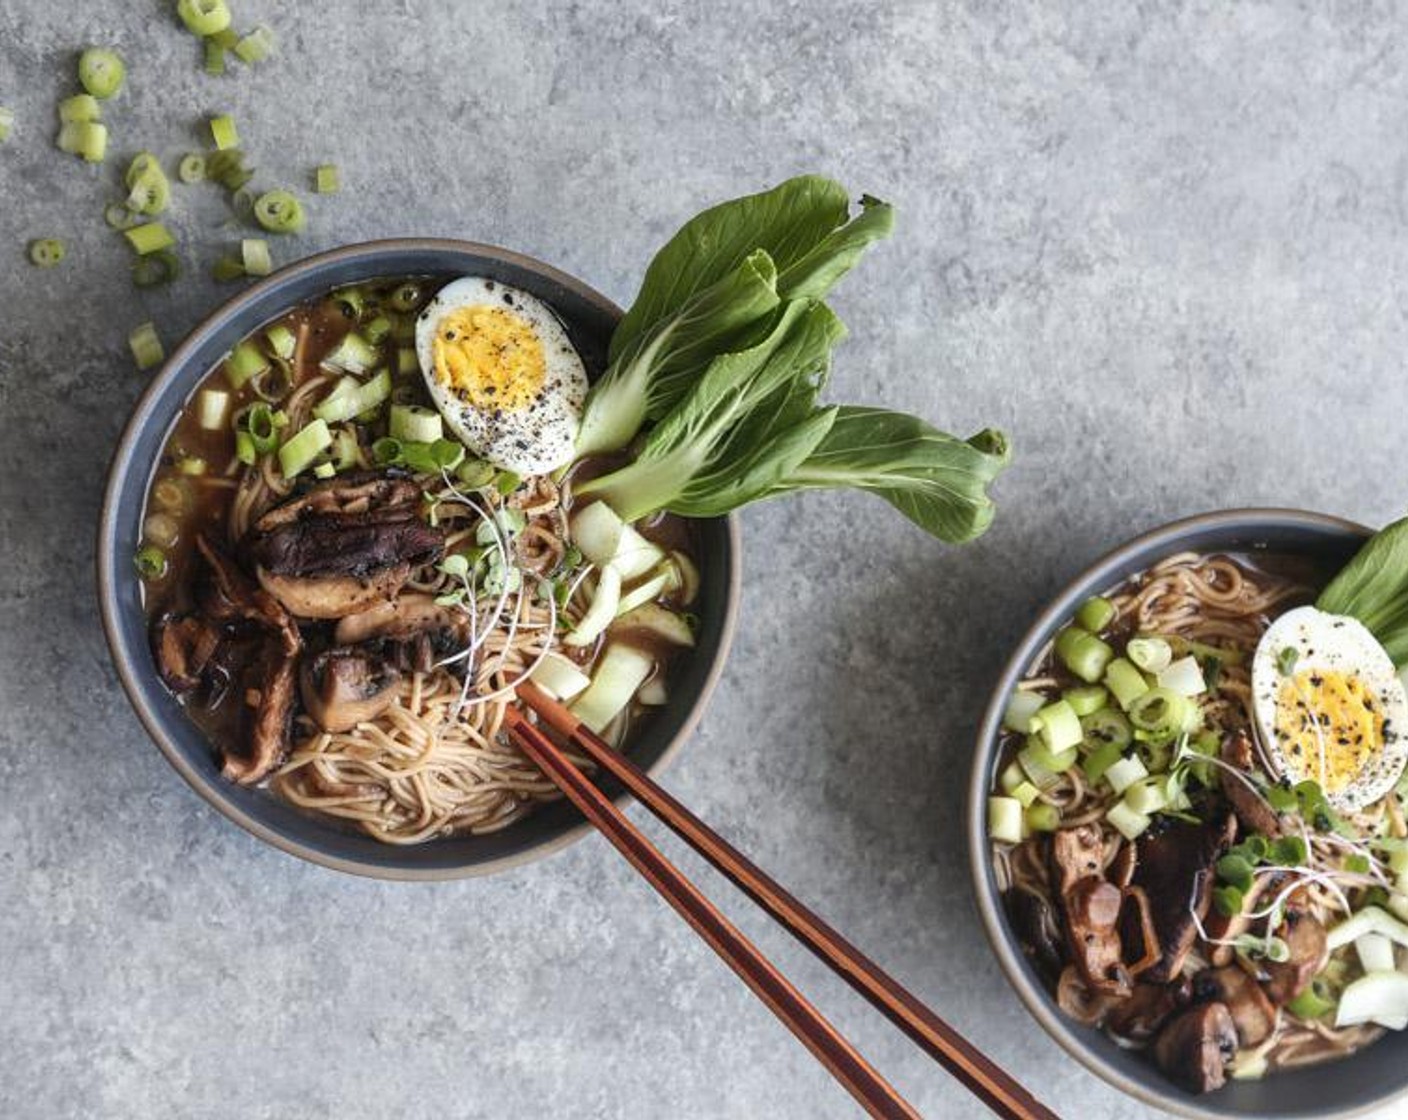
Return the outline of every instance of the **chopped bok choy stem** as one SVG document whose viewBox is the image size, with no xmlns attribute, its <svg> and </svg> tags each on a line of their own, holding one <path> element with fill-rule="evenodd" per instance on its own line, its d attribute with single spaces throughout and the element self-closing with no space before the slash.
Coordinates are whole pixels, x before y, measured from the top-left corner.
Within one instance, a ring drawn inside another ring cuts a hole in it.
<svg viewBox="0 0 1408 1120">
<path fill-rule="evenodd" d="M 595 667 L 590 686 L 578 696 L 571 706 L 571 710 L 592 731 L 600 733 L 625 709 L 640 687 L 655 670 L 655 662 L 651 656 L 633 646 L 615 642 L 609 644 Z"/>
</svg>

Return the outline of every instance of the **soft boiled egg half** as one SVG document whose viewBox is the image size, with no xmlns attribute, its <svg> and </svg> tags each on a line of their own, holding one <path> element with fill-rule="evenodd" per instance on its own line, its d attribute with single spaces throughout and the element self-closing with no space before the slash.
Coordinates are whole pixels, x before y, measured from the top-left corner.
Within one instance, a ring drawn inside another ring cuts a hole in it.
<svg viewBox="0 0 1408 1120">
<path fill-rule="evenodd" d="M 475 454 L 498 467 L 522 475 L 545 474 L 571 461 L 588 383 L 584 365 L 560 321 L 545 304 L 525 292 L 484 277 L 464 277 L 446 284 L 422 311 L 417 321 L 416 342 L 419 362 L 429 393 L 451 430 Z"/>
<path fill-rule="evenodd" d="M 1386 651 L 1363 624 L 1351 617 L 1326 613 L 1310 605 L 1288 611 L 1271 624 L 1258 643 L 1252 666 L 1253 703 L 1257 729 L 1269 760 L 1289 782 L 1316 781 L 1334 808 L 1353 811 L 1374 803 L 1395 786 L 1408 760 L 1408 703 L 1404 688 Z"/>
</svg>

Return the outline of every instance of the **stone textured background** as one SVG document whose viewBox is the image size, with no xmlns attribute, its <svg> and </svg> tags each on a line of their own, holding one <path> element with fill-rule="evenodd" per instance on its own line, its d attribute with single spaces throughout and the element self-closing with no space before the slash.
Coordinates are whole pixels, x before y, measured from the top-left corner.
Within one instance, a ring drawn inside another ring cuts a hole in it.
<svg viewBox="0 0 1408 1120">
<path fill-rule="evenodd" d="M 105 460 L 142 380 L 124 352 L 128 328 L 154 317 L 169 344 L 229 291 L 206 279 L 210 262 L 237 234 L 210 192 L 181 188 L 173 223 L 194 261 L 190 279 L 168 293 L 140 296 L 125 282 L 126 251 L 100 220 L 118 171 L 85 167 L 51 149 L 55 99 L 72 91 L 75 48 L 108 42 L 130 59 L 129 88 L 107 111 L 116 153 L 189 150 L 206 113 L 232 111 L 266 181 L 301 185 L 316 162 L 341 163 L 345 193 L 312 201 L 309 235 L 275 247 L 281 257 L 393 233 L 455 235 L 510 245 L 558 264 L 626 303 L 652 249 L 698 207 L 814 168 L 899 204 L 902 224 L 835 299 L 854 336 L 839 356 L 833 396 L 916 411 L 957 432 L 1001 424 L 1017 446 L 994 529 L 975 546 L 949 551 L 865 497 L 810 496 L 748 511 L 744 620 L 723 688 L 668 784 L 1065 1114 L 1107 1120 L 1139 1111 L 1061 1056 L 1020 1007 L 988 955 L 970 904 L 960 819 L 972 732 L 1002 658 L 1043 600 L 1092 558 L 1140 529 L 1211 507 L 1290 503 L 1381 523 L 1403 507 L 1408 181 L 1405 28 L 1389 5 L 715 3 L 522 5 L 238 1 L 238 20 L 276 26 L 281 55 L 256 71 L 212 80 L 164 2 L 0 2 L 0 103 L 16 109 L 16 136 L 0 150 L 0 708 L 0 1113 L 8 1117 L 845 1117 L 850 1100 L 600 840 L 496 880 L 413 886 L 360 881 L 299 863 L 257 843 L 198 802 L 148 743 L 117 686 L 95 616 L 91 550 Z M 981 1115 L 956 1085 L 774 928 L 732 903 L 729 909 L 929 1116 Z M 27 267 L 24 242 L 51 233 L 70 238 L 70 259 L 54 272 Z"/>
</svg>

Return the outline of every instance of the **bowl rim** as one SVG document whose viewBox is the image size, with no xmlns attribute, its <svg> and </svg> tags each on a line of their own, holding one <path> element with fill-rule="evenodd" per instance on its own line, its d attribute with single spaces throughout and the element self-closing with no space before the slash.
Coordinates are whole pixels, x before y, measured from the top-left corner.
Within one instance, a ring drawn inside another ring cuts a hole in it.
<svg viewBox="0 0 1408 1120">
<path fill-rule="evenodd" d="M 1368 537 L 1373 531 L 1361 523 L 1333 515 L 1288 507 L 1242 507 L 1195 514 L 1155 527 L 1106 552 L 1064 585 L 1017 641 L 998 678 L 978 731 L 967 793 L 966 826 L 971 881 L 985 936 L 1007 980 L 1031 1015 L 1066 1053 L 1107 1083 L 1143 1104 L 1195 1120 L 1256 1120 L 1274 1120 L 1278 1113 L 1232 1113 L 1198 1103 L 1202 1100 L 1132 1078 L 1088 1044 L 1089 1029 L 1068 1021 L 1044 988 L 1028 974 L 1022 954 L 1008 931 L 992 877 L 986 830 L 986 800 L 989 789 L 989 768 L 1008 694 L 1027 669 L 1046 635 L 1069 616 L 1075 600 L 1100 585 L 1133 558 L 1174 546 L 1190 531 L 1233 531 L 1259 527 L 1300 528 L 1347 532 Z M 1362 1114 L 1408 1095 L 1407 1078 L 1402 1086 L 1362 1102 L 1318 1114 L 1328 1120 L 1341 1120 Z"/>
<path fill-rule="evenodd" d="M 136 684 L 139 674 L 150 670 L 134 663 L 121 637 L 115 576 L 131 567 L 117 563 L 118 499 L 122 482 L 134 470 L 146 470 L 147 464 L 133 461 L 138 435 L 153 421 L 155 401 L 211 333 L 269 291 L 285 284 L 292 278 L 336 264 L 382 254 L 445 252 L 472 254 L 529 271 L 619 319 L 624 314 L 619 305 L 583 281 L 531 256 L 491 244 L 452 238 L 381 238 L 341 246 L 299 259 L 259 280 L 203 315 L 171 353 L 132 406 L 106 471 L 95 553 L 100 618 L 110 657 L 128 700 L 150 738 L 171 765 L 197 794 L 226 818 L 260 840 L 292 856 L 323 867 L 368 878 L 399 881 L 442 881 L 490 875 L 517 868 L 558 852 L 594 831 L 585 819 L 521 851 L 470 864 L 433 867 L 401 867 L 370 864 L 310 848 L 255 819 L 223 794 L 219 777 L 211 781 L 186 759 Z M 730 573 L 722 610 L 718 645 L 700 688 L 678 728 L 646 772 L 655 777 L 672 763 L 694 732 L 721 677 L 736 633 L 741 596 L 742 548 L 739 518 L 731 513 L 723 518 Z M 633 803 L 630 793 L 622 792 L 613 799 L 620 808 Z"/>
</svg>

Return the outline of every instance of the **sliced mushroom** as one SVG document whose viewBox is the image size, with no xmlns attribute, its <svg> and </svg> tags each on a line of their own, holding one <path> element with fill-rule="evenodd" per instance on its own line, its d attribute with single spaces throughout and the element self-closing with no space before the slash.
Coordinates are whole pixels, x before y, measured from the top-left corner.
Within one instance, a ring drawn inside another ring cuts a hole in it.
<svg viewBox="0 0 1408 1120">
<path fill-rule="evenodd" d="M 1235 946 L 1231 943 L 1250 930 L 1254 920 L 1252 915 L 1258 908 L 1257 902 L 1264 896 L 1276 894 L 1284 883 L 1284 877 L 1278 873 L 1258 874 L 1244 895 L 1241 911 L 1232 915 L 1226 915 L 1216 909 L 1210 909 L 1204 924 L 1211 943 L 1209 957 L 1213 965 L 1219 967 L 1231 964 L 1235 957 Z"/>
<path fill-rule="evenodd" d="M 1121 939 L 1126 969 L 1131 977 L 1138 977 L 1155 966 L 1163 956 L 1152 914 L 1152 907 L 1144 888 L 1132 885 L 1124 887 L 1120 924 Z"/>
<path fill-rule="evenodd" d="M 179 693 L 190 692 L 200 685 L 208 667 L 222 640 L 222 636 L 218 628 L 196 615 L 175 616 L 167 615 L 158 620 L 152 632 L 153 651 L 161 678 L 172 691 Z"/>
<path fill-rule="evenodd" d="M 1137 848 L 1133 842 L 1126 841 L 1121 843 L 1110 865 L 1107 877 L 1117 886 L 1123 889 L 1130 886 L 1137 863 Z"/>
<path fill-rule="evenodd" d="M 1199 823 L 1172 819 L 1156 833 L 1152 828 L 1139 837 L 1137 861 L 1131 884 L 1142 888 L 1148 896 L 1161 953 L 1160 961 L 1144 975 L 1151 983 L 1167 982 L 1179 973 L 1197 935 L 1196 923 L 1206 916 L 1211 898 L 1215 864 L 1236 836 L 1236 819 L 1230 811 L 1209 811 L 1206 821 Z"/>
<path fill-rule="evenodd" d="M 1226 1005 L 1235 1024 L 1240 1046 L 1244 1048 L 1255 1046 L 1270 1036 L 1276 1026 L 1277 1009 L 1254 978 L 1236 964 L 1225 967 L 1201 970 L 1193 979 L 1193 995 L 1199 1001 L 1215 1001 Z"/>
<path fill-rule="evenodd" d="M 1058 1006 L 1065 1015 L 1084 1026 L 1095 1026 L 1100 1024 L 1106 1016 L 1119 1002 L 1119 997 L 1111 993 L 1095 989 L 1086 983 L 1079 970 L 1074 966 L 1068 966 L 1062 971 L 1057 984 L 1056 994 Z"/>
<path fill-rule="evenodd" d="M 1100 877 L 1089 876 L 1080 880 L 1064 895 L 1067 941 L 1070 958 L 1087 984 L 1093 989 L 1121 996 L 1129 993 L 1130 977 L 1124 965 L 1119 929 L 1119 921 L 1123 898 L 1120 889 Z"/>
<path fill-rule="evenodd" d="M 305 710 L 326 732 L 347 731 L 360 723 L 374 718 L 388 708 L 394 700 L 401 677 L 397 671 L 363 650 L 339 647 L 328 650 L 305 662 L 300 678 L 300 689 Z"/>
<path fill-rule="evenodd" d="M 249 623 L 277 634 L 286 652 L 295 653 L 301 648 L 301 640 L 296 626 L 288 613 L 273 596 L 256 585 L 229 556 L 214 545 L 203 534 L 196 537 L 197 548 L 209 567 L 203 578 L 199 596 L 202 613 L 214 621 L 228 624 Z"/>
<path fill-rule="evenodd" d="M 1265 987 L 1266 994 L 1273 1003 L 1280 1005 L 1292 1000 L 1309 986 L 1313 978 L 1324 966 L 1328 958 L 1327 931 L 1318 920 L 1300 906 L 1288 906 L 1284 921 L 1278 933 L 1289 949 L 1288 959 L 1282 962 L 1264 962 L 1262 966 L 1267 976 Z"/>
<path fill-rule="evenodd" d="M 246 753 L 240 754 L 227 750 L 224 759 L 223 772 L 226 777 L 241 784 L 252 785 L 263 779 L 278 765 L 286 749 L 294 704 L 297 672 L 297 660 L 270 641 L 266 663 L 261 680 L 258 703 Z"/>
<path fill-rule="evenodd" d="M 335 640 L 341 645 L 352 645 L 375 639 L 402 641 L 426 631 L 452 630 L 458 635 L 467 633 L 468 619 L 464 612 L 437 604 L 431 595 L 419 593 L 407 593 L 392 601 L 384 601 L 366 610 L 341 618 L 335 630 Z"/>
<path fill-rule="evenodd" d="M 1159 1033 L 1152 1050 L 1156 1063 L 1171 1079 L 1193 1092 L 1202 1093 L 1220 1088 L 1226 1082 L 1226 1066 L 1237 1050 L 1237 1033 L 1232 1016 L 1225 1004 L 1213 1002 L 1194 1006 L 1167 1023 Z"/>
<path fill-rule="evenodd" d="M 1043 895 L 1023 887 L 1013 887 L 1004 894 L 1004 901 L 1020 943 L 1036 964 L 1051 977 L 1059 974 L 1064 963 L 1061 926 L 1054 908 Z"/>
<path fill-rule="evenodd" d="M 1248 784 L 1251 772 L 1256 768 L 1252 743 L 1245 731 L 1239 731 L 1225 738 L 1221 748 L 1222 761 L 1240 773 L 1248 775 L 1246 781 L 1223 769 L 1219 769 L 1218 776 L 1221 790 L 1233 808 L 1244 832 L 1261 834 L 1268 837 L 1278 837 L 1283 831 L 1281 819 L 1261 795 Z"/>
<path fill-rule="evenodd" d="M 415 565 L 438 559 L 443 552 L 444 533 L 421 518 L 421 490 L 406 478 L 359 475 L 354 478 L 334 479 L 273 508 L 256 521 L 244 545 L 261 585 L 297 616 L 311 618 L 340 618 L 397 595 Z"/>
<path fill-rule="evenodd" d="M 1090 876 L 1100 876 L 1103 868 L 1103 839 L 1098 825 L 1088 824 L 1059 830 L 1051 835 L 1050 855 L 1056 892 L 1063 897 L 1081 879 Z"/>
<path fill-rule="evenodd" d="M 1136 983 L 1129 996 L 1111 1008 L 1104 1022 L 1105 1028 L 1119 1040 L 1141 1046 L 1155 1035 L 1167 1020 L 1190 1001 L 1190 984 L 1185 978 L 1181 978 L 1170 984 Z"/>
</svg>

